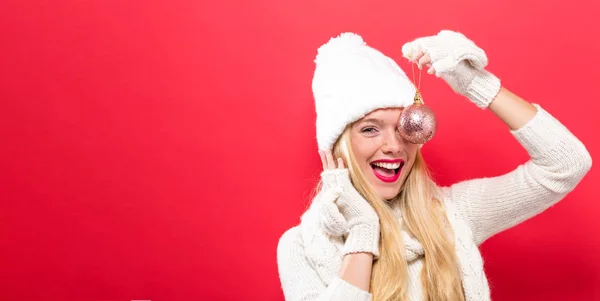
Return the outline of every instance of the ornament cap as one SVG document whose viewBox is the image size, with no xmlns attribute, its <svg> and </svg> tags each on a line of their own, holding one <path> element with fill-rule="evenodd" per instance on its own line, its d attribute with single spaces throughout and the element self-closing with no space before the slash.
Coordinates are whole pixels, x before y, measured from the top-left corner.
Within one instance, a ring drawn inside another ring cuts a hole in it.
<svg viewBox="0 0 600 301">
<path fill-rule="evenodd" d="M 422 97 L 420 92 L 417 88 L 414 99 L 414 104 L 423 104 Z"/>
</svg>

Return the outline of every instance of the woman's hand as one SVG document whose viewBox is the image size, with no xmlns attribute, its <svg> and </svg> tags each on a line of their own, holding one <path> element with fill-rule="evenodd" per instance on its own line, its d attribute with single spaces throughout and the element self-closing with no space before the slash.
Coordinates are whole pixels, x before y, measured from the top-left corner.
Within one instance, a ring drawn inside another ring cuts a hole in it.
<svg viewBox="0 0 600 301">
<path fill-rule="evenodd" d="M 344 249 L 344 254 L 362 252 L 369 252 L 374 254 L 376 259 L 379 255 L 379 240 L 380 232 L 379 217 L 373 208 L 354 187 L 350 180 L 348 169 L 344 167 L 343 159 L 337 158 L 337 166 L 330 150 L 320 150 L 319 152 L 323 165 L 323 171 L 321 175 L 323 185 L 321 198 L 322 204 L 320 215 L 320 224 L 326 231 L 333 235 L 342 235 L 348 233 Z"/>
<path fill-rule="evenodd" d="M 442 29 L 437 35 L 418 38 L 411 42 L 404 44 L 402 48 L 403 56 L 418 64 L 420 68 L 428 66 L 428 73 L 433 74 L 445 80 L 455 92 L 465 96 L 482 109 L 487 108 L 500 90 L 501 84 L 498 78 L 484 69 L 488 63 L 488 59 L 484 51 L 473 42 L 460 33 Z"/>
</svg>

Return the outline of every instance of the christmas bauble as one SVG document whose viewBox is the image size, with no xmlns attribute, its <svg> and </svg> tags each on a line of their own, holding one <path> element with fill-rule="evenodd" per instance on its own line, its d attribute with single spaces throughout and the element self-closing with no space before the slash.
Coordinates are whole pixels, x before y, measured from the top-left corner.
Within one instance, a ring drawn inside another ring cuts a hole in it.
<svg viewBox="0 0 600 301">
<path fill-rule="evenodd" d="M 399 122 L 399 131 L 402 137 L 412 143 L 417 144 L 422 144 L 432 139 L 437 129 L 437 119 L 434 112 L 428 107 L 420 103 L 415 103 L 404 109 L 401 114 Z"/>
</svg>

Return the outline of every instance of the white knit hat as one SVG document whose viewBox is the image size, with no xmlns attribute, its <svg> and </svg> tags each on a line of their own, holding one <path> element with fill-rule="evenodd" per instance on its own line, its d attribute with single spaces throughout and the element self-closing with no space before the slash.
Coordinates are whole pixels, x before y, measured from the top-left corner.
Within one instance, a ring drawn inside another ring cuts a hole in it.
<svg viewBox="0 0 600 301">
<path fill-rule="evenodd" d="M 377 50 L 367 45 L 359 35 L 352 33 L 342 33 L 319 48 L 315 61 L 316 67 L 312 83 L 312 87 L 317 116 L 316 125 L 318 149 L 330 149 L 348 124 L 358 120 L 374 110 L 384 108 L 407 107 L 413 103 L 416 90 L 414 85 L 394 60 L 386 56 Z"/>
</svg>

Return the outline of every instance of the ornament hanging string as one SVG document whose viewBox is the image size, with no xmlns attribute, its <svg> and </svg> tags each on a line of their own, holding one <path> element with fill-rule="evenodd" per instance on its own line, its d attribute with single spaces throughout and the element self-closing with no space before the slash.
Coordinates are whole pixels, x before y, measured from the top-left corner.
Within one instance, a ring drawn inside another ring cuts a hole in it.
<svg viewBox="0 0 600 301">
<path fill-rule="evenodd" d="M 421 74 L 421 69 L 419 69 L 419 81 L 416 85 L 416 90 L 414 98 L 414 103 L 403 110 L 400 116 L 398 127 L 401 136 L 408 141 L 414 144 L 423 144 L 433 138 L 437 129 L 437 119 L 434 112 L 428 107 L 424 105 L 420 92 Z M 415 81 L 414 64 L 412 61 L 411 66 L 413 77 L 413 85 Z"/>
<path fill-rule="evenodd" d="M 419 80 L 416 89 L 417 90 L 416 93 L 414 101 L 415 104 L 423 104 L 420 92 L 420 86 L 421 82 L 422 70 L 423 69 L 419 68 Z M 414 68 L 415 63 L 413 62 L 411 62 L 411 68 L 412 72 L 413 82 L 414 84 L 416 82 Z"/>
<path fill-rule="evenodd" d="M 415 64 L 414 62 L 411 62 L 411 66 L 412 72 L 413 82 L 415 82 L 414 63 Z M 417 90 L 420 90 L 420 86 L 421 80 L 422 69 L 418 69 L 420 70 L 419 73 L 419 79 L 418 83 Z"/>
</svg>

